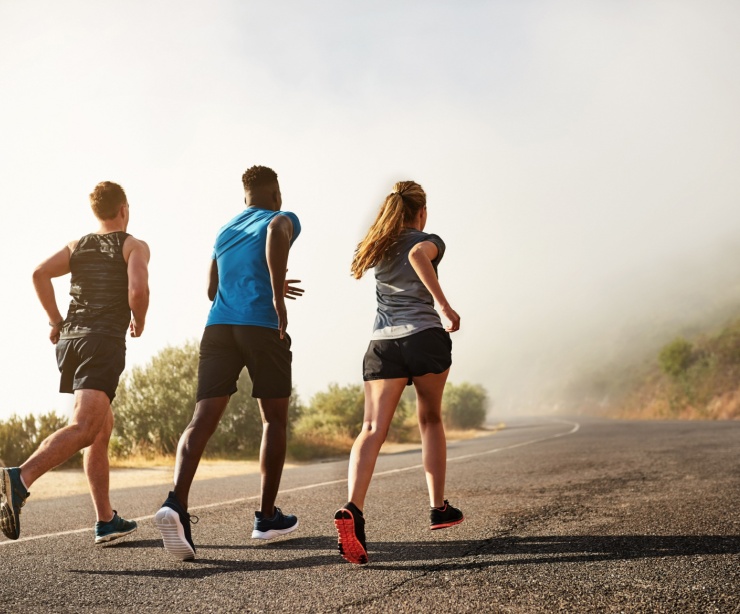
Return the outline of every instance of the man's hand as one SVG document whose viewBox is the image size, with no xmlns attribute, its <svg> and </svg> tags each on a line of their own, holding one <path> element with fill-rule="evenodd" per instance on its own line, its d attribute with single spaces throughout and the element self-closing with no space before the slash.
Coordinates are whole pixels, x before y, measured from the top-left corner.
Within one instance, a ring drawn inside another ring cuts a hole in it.
<svg viewBox="0 0 740 614">
<path fill-rule="evenodd" d="M 284 339 L 288 323 L 287 311 L 284 299 L 281 296 L 273 301 L 275 310 L 278 318 L 278 328 L 280 336 L 280 339 Z"/>
<path fill-rule="evenodd" d="M 144 322 L 140 320 L 137 321 L 133 314 L 131 320 L 129 327 L 130 335 L 132 338 L 139 337 L 143 334 L 144 326 Z"/>
<path fill-rule="evenodd" d="M 51 331 L 49 335 L 49 338 L 52 344 L 56 345 L 58 343 L 62 326 L 63 325 L 59 324 L 51 327 Z"/>
<path fill-rule="evenodd" d="M 303 295 L 304 291 L 303 289 L 292 285 L 297 283 L 301 283 L 301 280 L 293 279 L 285 280 L 284 285 L 284 291 L 283 296 L 288 299 L 293 300 Z"/>
</svg>

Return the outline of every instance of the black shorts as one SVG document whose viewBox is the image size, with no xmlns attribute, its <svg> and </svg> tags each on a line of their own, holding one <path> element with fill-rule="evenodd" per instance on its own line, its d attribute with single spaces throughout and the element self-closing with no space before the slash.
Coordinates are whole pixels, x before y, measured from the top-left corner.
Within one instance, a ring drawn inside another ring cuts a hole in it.
<svg viewBox="0 0 740 614">
<path fill-rule="evenodd" d="M 197 397 L 198 401 L 205 399 L 233 395 L 237 390 L 237 381 L 242 370 L 246 365 L 252 384 L 252 396 L 256 398 L 289 398 L 292 391 L 292 373 L 291 369 L 292 357 L 290 337 L 286 333 L 284 339 L 280 339 L 279 330 L 270 328 L 257 326 L 219 324 L 206 326 L 200 345 Z"/>
<path fill-rule="evenodd" d="M 444 372 L 452 365 L 451 352 L 452 344 L 449 333 L 441 328 L 430 328 L 403 338 L 380 340 L 371 340 L 363 360 L 363 381 L 384 379 L 407 378 L 407 385 L 411 385 L 413 377 Z"/>
<path fill-rule="evenodd" d="M 71 393 L 82 388 L 102 391 L 113 401 L 119 380 L 125 366 L 126 343 L 124 338 L 101 335 L 88 335 L 80 338 L 60 339 L 56 345 L 56 358 L 61 375 L 59 391 L 63 393 Z"/>
</svg>

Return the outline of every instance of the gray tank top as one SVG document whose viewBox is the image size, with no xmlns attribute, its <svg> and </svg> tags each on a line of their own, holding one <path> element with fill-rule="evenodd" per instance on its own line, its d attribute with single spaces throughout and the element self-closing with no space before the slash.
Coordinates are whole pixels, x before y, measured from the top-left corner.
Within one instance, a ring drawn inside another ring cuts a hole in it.
<svg viewBox="0 0 740 614">
<path fill-rule="evenodd" d="M 432 262 L 435 271 L 445 252 L 445 244 L 439 236 L 408 228 L 402 231 L 398 239 L 390 248 L 379 264 L 375 267 L 377 310 L 372 336 L 372 340 L 389 339 L 405 337 L 430 328 L 443 328 L 440 317 L 434 307 L 434 299 L 414 270 L 408 258 L 411 248 L 418 243 L 428 240 L 438 246 L 438 255 Z"/>
<path fill-rule="evenodd" d="M 122 253 L 123 244 L 129 235 L 123 231 L 104 234 L 89 234 L 80 239 L 70 258 L 71 281 L 70 294 L 72 298 L 60 336 L 63 339 L 83 337 L 92 334 L 98 334 L 125 338 L 131 318 L 130 308 L 128 302 L 128 281 L 127 266 Z"/>
</svg>

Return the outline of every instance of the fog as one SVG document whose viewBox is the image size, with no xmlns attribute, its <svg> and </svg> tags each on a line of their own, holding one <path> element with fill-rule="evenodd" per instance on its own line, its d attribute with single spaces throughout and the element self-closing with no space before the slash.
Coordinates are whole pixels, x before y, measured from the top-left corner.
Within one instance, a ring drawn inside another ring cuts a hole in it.
<svg viewBox="0 0 740 614">
<path fill-rule="evenodd" d="M 104 178 L 122 183 L 131 201 L 131 232 L 150 243 L 152 303 L 145 336 L 128 342 L 128 365 L 144 364 L 160 349 L 200 336 L 208 308 L 205 279 L 215 232 L 242 207 L 240 175 L 251 164 L 271 165 L 279 173 L 285 208 L 299 214 L 304 230 L 291 252 L 289 274 L 303 279 L 307 294 L 289 308 L 296 390 L 304 401 L 331 383 L 358 383 L 374 312 L 373 279 L 351 280 L 348 271 L 353 251 L 395 180 L 419 181 L 428 193 L 429 231 L 442 235 L 448 249 L 439 271 L 443 288 L 463 321 L 454 338 L 452 382 L 471 381 L 487 386 L 496 415 L 544 410 L 566 402 L 558 393 L 583 371 L 646 358 L 677 334 L 692 334 L 732 316 L 740 303 L 737 270 L 740 223 L 740 78 L 740 6 L 733 2 L 446 2 L 300 3 L 212 2 L 92 3 L 0 2 L 0 201 L 4 215 L 0 256 L 6 264 L 2 305 L 6 350 L 0 382 L 8 397 L 0 415 L 70 408 L 68 398 L 55 393 L 58 379 L 45 319 L 29 281 L 34 266 L 69 240 L 95 229 L 85 201 L 93 185 Z M 66 304 L 66 279 L 56 285 L 60 304 Z"/>
</svg>

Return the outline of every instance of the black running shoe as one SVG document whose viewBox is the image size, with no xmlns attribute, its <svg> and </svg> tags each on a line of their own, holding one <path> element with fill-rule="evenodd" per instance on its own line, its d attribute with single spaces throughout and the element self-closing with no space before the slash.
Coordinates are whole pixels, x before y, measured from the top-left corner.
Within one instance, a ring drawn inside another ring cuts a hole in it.
<svg viewBox="0 0 740 614">
<path fill-rule="evenodd" d="M 5 536 L 13 540 L 17 540 L 20 535 L 20 522 L 19 518 L 21 510 L 30 494 L 23 485 L 20 475 L 20 468 L 0 468 L 0 527 Z"/>
<path fill-rule="evenodd" d="M 334 522 L 338 535 L 338 549 L 341 556 L 350 563 L 357 564 L 367 564 L 368 559 L 364 526 L 365 522 L 363 514 L 353 503 L 349 502 L 335 513 Z"/>
<path fill-rule="evenodd" d="M 275 507 L 275 515 L 271 518 L 265 518 L 261 512 L 256 511 L 253 526 L 253 531 L 251 537 L 254 539 L 259 539 L 268 540 L 281 535 L 289 533 L 297 529 L 299 525 L 299 521 L 295 515 L 283 514 L 280 508 Z"/>
<path fill-rule="evenodd" d="M 159 511 L 155 514 L 154 521 L 162 535 L 164 548 L 169 554 L 181 560 L 192 560 L 195 556 L 195 547 L 191 535 L 190 523 L 198 523 L 198 517 L 189 515 L 177 499 L 175 493 L 171 491 Z"/>
<path fill-rule="evenodd" d="M 444 505 L 439 508 L 430 508 L 430 530 L 435 530 L 450 527 L 461 523 L 465 520 L 462 511 L 450 505 L 447 500 L 444 500 Z"/>
</svg>

